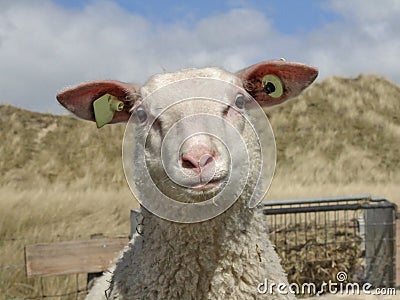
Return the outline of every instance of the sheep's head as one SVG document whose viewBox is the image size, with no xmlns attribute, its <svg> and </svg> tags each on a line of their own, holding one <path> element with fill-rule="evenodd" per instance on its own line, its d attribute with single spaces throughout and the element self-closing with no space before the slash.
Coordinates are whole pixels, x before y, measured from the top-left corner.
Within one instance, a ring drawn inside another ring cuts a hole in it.
<svg viewBox="0 0 400 300">
<path fill-rule="evenodd" d="M 268 185 L 272 178 L 275 165 L 275 151 L 272 131 L 264 114 L 261 107 L 279 104 L 292 97 L 297 95 L 315 79 L 318 73 L 316 69 L 305 65 L 280 61 L 270 61 L 257 64 L 233 74 L 217 68 L 191 69 L 153 76 L 142 86 L 113 81 L 102 81 L 86 83 L 59 93 L 57 98 L 61 104 L 81 118 L 97 121 L 98 126 L 103 123 L 128 122 L 124 140 L 124 166 L 127 179 L 132 190 L 143 206 L 160 216 L 171 220 L 183 222 L 201 221 L 222 213 L 240 196 L 245 186 L 260 190 L 257 181 L 261 175 Z M 266 191 L 265 186 L 253 198 L 250 207 L 256 205 Z M 262 151 L 262 145 L 259 141 L 260 135 L 267 138 L 267 143 L 274 148 Z M 100 104 L 105 106 L 107 121 L 99 120 L 103 113 L 97 108 Z M 268 157 L 270 168 L 261 162 L 261 152 Z M 105 96 L 109 98 L 99 104 L 94 101 Z M 261 119 L 266 120 L 261 126 L 255 124 Z M 256 177 L 247 182 L 248 175 Z M 206 204 L 211 201 L 212 206 Z"/>
</svg>

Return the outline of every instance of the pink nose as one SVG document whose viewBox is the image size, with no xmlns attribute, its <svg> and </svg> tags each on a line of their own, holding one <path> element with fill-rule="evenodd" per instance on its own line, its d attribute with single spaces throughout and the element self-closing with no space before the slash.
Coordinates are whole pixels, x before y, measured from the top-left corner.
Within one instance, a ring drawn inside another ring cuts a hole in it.
<svg viewBox="0 0 400 300">
<path fill-rule="evenodd" d="M 215 156 L 214 151 L 208 147 L 204 145 L 197 145 L 192 147 L 182 155 L 181 161 L 182 167 L 187 169 L 191 169 L 199 173 L 205 168 L 206 168 L 213 163 Z"/>
</svg>

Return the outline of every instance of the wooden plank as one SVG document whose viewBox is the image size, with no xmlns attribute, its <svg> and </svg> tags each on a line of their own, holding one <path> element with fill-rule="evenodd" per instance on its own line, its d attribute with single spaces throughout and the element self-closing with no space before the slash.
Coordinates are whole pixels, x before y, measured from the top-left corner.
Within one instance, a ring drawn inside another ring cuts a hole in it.
<svg viewBox="0 0 400 300">
<path fill-rule="evenodd" d="M 399 287 L 400 285 L 400 219 L 396 219 L 396 287 Z"/>
<path fill-rule="evenodd" d="M 45 276 L 69 274 L 103 272 L 116 260 L 121 250 L 128 244 L 128 238 L 114 238 L 112 239 L 96 239 L 84 241 L 73 241 L 53 243 L 40 243 L 25 246 L 25 251 L 26 271 L 28 277 L 35 276 Z"/>
</svg>

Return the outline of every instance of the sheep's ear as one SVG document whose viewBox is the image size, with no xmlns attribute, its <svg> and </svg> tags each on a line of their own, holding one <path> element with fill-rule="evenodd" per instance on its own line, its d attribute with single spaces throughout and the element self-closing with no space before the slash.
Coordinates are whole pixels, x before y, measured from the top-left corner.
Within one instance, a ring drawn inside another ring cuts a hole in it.
<svg viewBox="0 0 400 300">
<path fill-rule="evenodd" d="M 271 106 L 279 104 L 297 95 L 314 81 L 318 74 L 318 70 L 313 67 L 298 63 L 287 62 L 283 60 L 277 61 L 267 61 L 256 64 L 237 72 L 236 75 L 242 80 L 244 88 L 263 106 Z"/>
<path fill-rule="evenodd" d="M 108 123 L 125 122 L 129 120 L 130 115 L 129 111 L 135 101 L 139 96 L 139 86 L 134 84 L 130 84 L 117 81 L 95 81 L 84 83 L 79 85 L 65 90 L 57 94 L 57 99 L 60 104 L 80 118 L 97 122 L 99 128 Z"/>
</svg>

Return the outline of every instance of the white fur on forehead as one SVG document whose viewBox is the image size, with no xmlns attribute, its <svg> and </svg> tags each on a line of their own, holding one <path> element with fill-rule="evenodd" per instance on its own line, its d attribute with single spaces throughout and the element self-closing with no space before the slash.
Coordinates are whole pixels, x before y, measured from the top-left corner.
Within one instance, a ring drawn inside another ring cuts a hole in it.
<svg viewBox="0 0 400 300">
<path fill-rule="evenodd" d="M 233 74 L 226 71 L 220 68 L 214 67 L 198 68 L 183 69 L 172 73 L 168 73 L 158 74 L 151 77 L 141 88 L 141 96 L 145 97 L 157 89 L 166 85 L 180 80 L 200 77 L 205 78 L 211 78 L 218 79 L 237 85 L 241 85 L 241 80 Z"/>
</svg>

